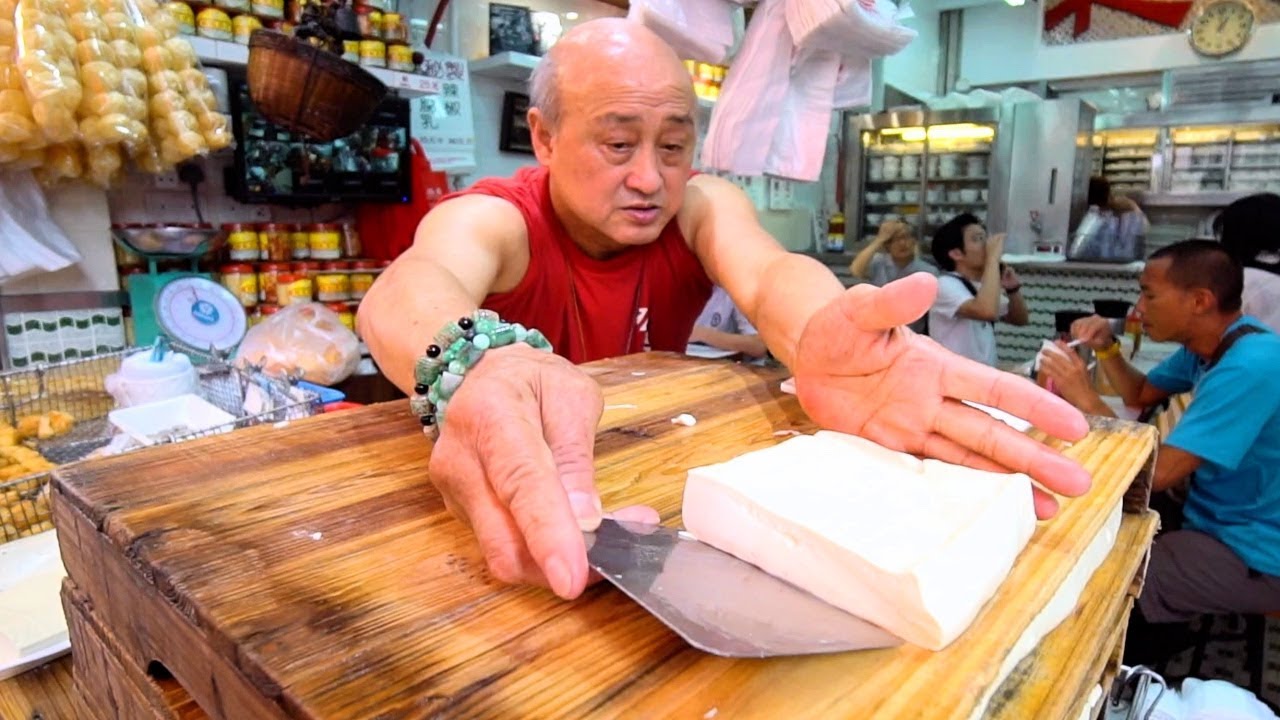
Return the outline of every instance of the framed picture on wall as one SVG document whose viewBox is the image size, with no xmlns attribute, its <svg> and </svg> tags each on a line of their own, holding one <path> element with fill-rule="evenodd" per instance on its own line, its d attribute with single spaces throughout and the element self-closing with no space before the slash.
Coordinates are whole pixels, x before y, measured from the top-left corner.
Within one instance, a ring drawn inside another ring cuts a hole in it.
<svg viewBox="0 0 1280 720">
<path fill-rule="evenodd" d="M 496 55 L 503 52 L 511 51 L 534 55 L 538 54 L 538 46 L 530 9 L 525 7 L 495 3 L 489 3 L 489 43 L 490 55 Z"/>
<path fill-rule="evenodd" d="M 500 151 L 533 154 L 530 129 L 527 122 L 527 112 L 529 104 L 529 97 L 525 94 L 510 92 L 504 93 L 502 113 L 500 123 L 500 136 L 499 147 Z"/>
</svg>

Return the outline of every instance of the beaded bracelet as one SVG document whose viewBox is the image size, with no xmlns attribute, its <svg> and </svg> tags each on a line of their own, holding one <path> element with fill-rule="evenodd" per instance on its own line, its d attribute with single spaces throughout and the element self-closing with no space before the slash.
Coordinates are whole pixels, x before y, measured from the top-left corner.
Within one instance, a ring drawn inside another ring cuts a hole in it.
<svg viewBox="0 0 1280 720">
<path fill-rule="evenodd" d="M 455 322 L 450 322 L 436 334 L 424 357 L 419 359 L 415 367 L 415 395 L 410 402 L 413 413 L 419 417 L 425 433 L 436 438 L 445 419 L 448 402 L 457 390 L 466 374 L 479 362 L 486 350 L 522 342 L 534 348 L 548 352 L 552 350 L 551 344 L 540 331 L 526 328 L 522 324 L 503 322 L 494 311 L 481 309 Z"/>
</svg>

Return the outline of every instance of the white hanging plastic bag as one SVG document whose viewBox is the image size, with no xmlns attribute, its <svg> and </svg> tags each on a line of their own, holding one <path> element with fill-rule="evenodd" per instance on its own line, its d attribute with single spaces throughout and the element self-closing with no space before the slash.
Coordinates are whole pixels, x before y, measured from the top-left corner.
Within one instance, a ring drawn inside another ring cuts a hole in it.
<svg viewBox="0 0 1280 720">
<path fill-rule="evenodd" d="M 80 261 L 81 257 L 74 245 L 50 215 L 43 192 L 30 171 L 0 172 L 0 285 L 27 275 L 60 270 Z"/>
</svg>

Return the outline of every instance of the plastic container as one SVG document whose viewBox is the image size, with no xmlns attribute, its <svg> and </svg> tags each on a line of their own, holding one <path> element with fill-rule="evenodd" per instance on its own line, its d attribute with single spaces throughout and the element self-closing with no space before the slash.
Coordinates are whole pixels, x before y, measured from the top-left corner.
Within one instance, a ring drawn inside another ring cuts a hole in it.
<svg viewBox="0 0 1280 720">
<path fill-rule="evenodd" d="M 310 254 L 313 259 L 337 259 L 341 257 L 342 249 L 342 230 L 340 225 L 332 223 L 312 224 L 308 228 L 309 234 Z"/>
<path fill-rule="evenodd" d="M 238 13 L 249 12 L 251 3 L 250 0 L 213 0 L 212 5 L 223 8 L 228 11 Z"/>
<path fill-rule="evenodd" d="M 413 58 L 413 51 L 407 44 L 401 43 L 389 43 L 387 46 L 387 67 L 392 70 L 403 72 L 411 72 L 416 68 Z"/>
<path fill-rule="evenodd" d="M 261 263 L 258 268 L 259 286 L 259 299 L 265 303 L 276 303 L 276 291 L 279 275 L 289 273 L 289 265 L 285 263 L 272 263 Z"/>
<path fill-rule="evenodd" d="M 227 244 L 229 248 L 229 259 L 236 261 L 252 261 L 260 259 L 260 243 L 257 229 L 254 225 L 242 223 L 227 223 L 222 226 L 222 230 L 227 236 Z"/>
<path fill-rule="evenodd" d="M 311 258 L 310 239 L 310 234 L 305 225 L 299 224 L 290 225 L 290 245 L 291 257 L 296 260 L 300 259 L 304 260 Z"/>
<path fill-rule="evenodd" d="M 263 18 L 276 19 L 284 18 L 285 13 L 284 8 L 285 0 L 251 0 L 251 11 L 255 14 Z"/>
<path fill-rule="evenodd" d="M 344 40 L 342 58 L 350 62 L 357 63 L 360 61 L 360 41 L 356 40 Z"/>
<path fill-rule="evenodd" d="M 262 29 L 262 23 L 256 16 L 245 14 L 234 17 L 232 21 L 233 33 L 233 39 L 238 43 L 245 45 L 249 44 L 250 36 L 255 30 Z"/>
<path fill-rule="evenodd" d="M 119 370 L 105 378 L 103 386 L 115 401 L 118 407 L 131 407 L 169 399 L 187 393 L 194 393 L 199 385 L 197 375 L 189 357 L 184 354 L 168 351 L 159 362 L 152 360 L 152 349 L 147 349 L 128 356 L 121 363 Z"/>
<path fill-rule="evenodd" d="M 408 39 L 408 28 L 402 15 L 396 12 L 385 12 L 382 18 L 382 36 L 385 41 L 389 43 L 403 43 L 407 45 Z"/>
<path fill-rule="evenodd" d="M 244 308 L 251 308 L 256 306 L 259 300 L 258 281 L 258 276 L 251 264 L 226 264 L 219 269 L 222 283 L 237 299 Z"/>
<path fill-rule="evenodd" d="M 348 303 L 344 302 L 332 302 L 325 305 L 336 314 L 337 314 L 341 323 L 354 333 L 355 331 L 355 311 Z"/>
<path fill-rule="evenodd" d="M 383 14 L 381 10 L 366 4 L 360 4 L 355 7 L 358 31 L 362 39 L 372 39 L 381 40 L 383 32 Z"/>
<path fill-rule="evenodd" d="M 290 229 L 288 225 L 277 223 L 263 223 L 258 226 L 260 257 L 263 261 L 284 262 L 289 260 L 291 256 L 291 242 Z"/>
<path fill-rule="evenodd" d="M 282 273 L 277 277 L 276 294 L 276 303 L 282 307 L 290 305 L 311 302 L 313 295 L 313 287 L 311 279 L 304 274 Z"/>
<path fill-rule="evenodd" d="M 320 272 L 315 279 L 315 285 L 316 299 L 321 302 L 328 303 L 340 303 L 350 299 L 351 293 L 350 277 L 348 273 L 326 269 Z"/>
<path fill-rule="evenodd" d="M 172 0 L 165 4 L 165 8 L 177 24 L 179 32 L 186 35 L 194 35 L 196 31 L 196 17 L 189 3 L 177 0 Z"/>
<path fill-rule="evenodd" d="M 198 432 L 221 433 L 234 429 L 236 417 L 204 400 L 193 392 L 161 401 L 113 411 L 107 415 L 111 423 L 143 445 L 152 445 L 174 437 Z"/>
<path fill-rule="evenodd" d="M 357 300 L 361 299 L 365 296 L 372 285 L 376 276 L 380 271 L 377 261 L 362 260 L 353 262 L 353 268 L 350 278 L 350 288 L 351 298 Z"/>
<path fill-rule="evenodd" d="M 359 231 L 354 223 L 342 223 L 342 256 L 346 258 L 359 258 L 362 254 L 362 245 Z"/>
<path fill-rule="evenodd" d="M 233 25 L 230 17 L 224 10 L 217 7 L 206 7 L 200 11 L 196 17 L 197 35 L 211 39 L 229 41 L 233 39 Z"/>
<path fill-rule="evenodd" d="M 360 42 L 360 64 L 364 66 L 381 68 L 386 66 L 386 47 L 383 41 L 375 39 L 365 39 Z"/>
</svg>

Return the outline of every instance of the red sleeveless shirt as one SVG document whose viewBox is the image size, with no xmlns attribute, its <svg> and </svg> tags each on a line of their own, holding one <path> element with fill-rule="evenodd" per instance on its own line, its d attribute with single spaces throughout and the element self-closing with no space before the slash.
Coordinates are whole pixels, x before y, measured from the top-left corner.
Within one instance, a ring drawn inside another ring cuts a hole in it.
<svg viewBox="0 0 1280 720">
<path fill-rule="evenodd" d="M 651 349 L 684 352 L 695 321 L 711 295 L 712 284 L 673 218 L 653 243 L 628 249 L 604 261 L 590 257 L 575 245 L 553 210 L 549 188 L 549 173 L 544 166 L 522 168 L 511 178 L 488 178 L 441 201 L 468 194 L 482 194 L 501 198 L 515 205 L 525 219 L 529 245 L 529 265 L 523 278 L 512 291 L 490 294 L 481 305 L 498 313 L 505 320 L 541 330 L 551 342 L 555 351 L 576 364 L 645 350 L 646 338 Z"/>
</svg>

